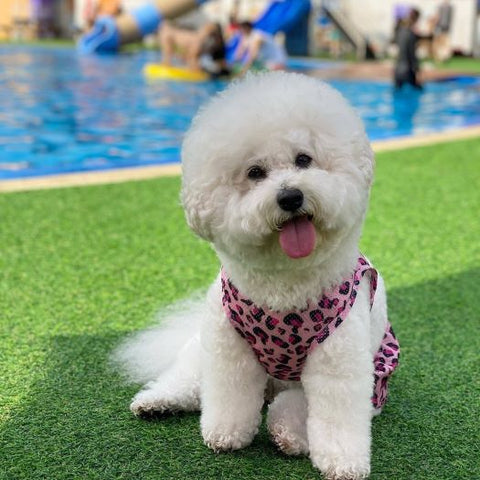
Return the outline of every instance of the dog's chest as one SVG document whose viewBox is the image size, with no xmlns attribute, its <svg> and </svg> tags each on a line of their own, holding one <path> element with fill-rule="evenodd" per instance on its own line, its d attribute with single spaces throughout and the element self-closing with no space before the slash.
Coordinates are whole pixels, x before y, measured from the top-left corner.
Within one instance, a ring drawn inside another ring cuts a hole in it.
<svg viewBox="0 0 480 480">
<path fill-rule="evenodd" d="M 227 317 L 234 328 L 250 345 L 259 361 L 270 375 L 281 380 L 299 380 L 308 354 L 314 347 L 327 339 L 345 319 L 354 304 L 362 277 L 368 272 L 370 273 L 370 293 L 372 306 L 376 288 L 377 272 L 364 257 L 359 257 L 355 271 L 338 286 L 322 294 L 318 299 L 309 302 L 305 309 L 285 312 L 274 311 L 264 306 L 258 306 L 239 292 L 229 279 L 226 272 L 222 269 L 222 304 Z"/>
</svg>

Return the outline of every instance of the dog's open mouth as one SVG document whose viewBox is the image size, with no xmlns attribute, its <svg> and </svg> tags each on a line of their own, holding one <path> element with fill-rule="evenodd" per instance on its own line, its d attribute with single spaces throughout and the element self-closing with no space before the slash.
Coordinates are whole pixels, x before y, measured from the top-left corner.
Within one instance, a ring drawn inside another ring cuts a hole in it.
<svg viewBox="0 0 480 480">
<path fill-rule="evenodd" d="M 279 238 L 280 245 L 283 251 L 291 258 L 297 259 L 310 255 L 315 247 L 316 239 L 316 231 L 312 221 L 312 215 L 304 215 L 306 216 L 295 217 L 284 223 L 281 227 Z"/>
</svg>

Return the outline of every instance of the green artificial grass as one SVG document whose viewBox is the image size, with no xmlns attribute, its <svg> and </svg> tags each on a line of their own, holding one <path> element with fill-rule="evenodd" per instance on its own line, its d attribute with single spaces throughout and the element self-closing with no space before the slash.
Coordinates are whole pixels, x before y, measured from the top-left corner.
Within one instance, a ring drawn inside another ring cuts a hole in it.
<svg viewBox="0 0 480 480">
<path fill-rule="evenodd" d="M 215 276 L 219 265 L 211 248 L 188 232 L 178 200 L 179 181 L 178 177 L 113 185 L 0 195 L 0 346 L 0 479 L 159 479 L 319 479 L 308 458 L 286 458 L 271 445 L 264 427 L 251 446 L 239 452 L 215 455 L 202 444 L 198 414 L 181 414 L 154 421 L 136 420 L 127 408 L 138 387 L 125 385 L 108 364 L 109 353 L 128 334 L 151 324 L 157 308 L 208 285 Z M 382 415 L 374 420 L 373 435 L 372 480 L 455 480 L 479 478 L 479 320 L 478 287 L 480 279 L 479 172 L 480 144 L 477 140 L 378 154 L 376 178 L 362 242 L 363 251 L 384 274 L 388 287 L 390 318 L 402 346 L 401 366 L 391 381 L 390 398 Z"/>
<path fill-rule="evenodd" d="M 480 74 L 480 59 L 471 57 L 453 57 L 444 63 L 440 63 L 436 64 L 437 68 L 453 70 L 472 73 L 476 74 Z"/>
</svg>

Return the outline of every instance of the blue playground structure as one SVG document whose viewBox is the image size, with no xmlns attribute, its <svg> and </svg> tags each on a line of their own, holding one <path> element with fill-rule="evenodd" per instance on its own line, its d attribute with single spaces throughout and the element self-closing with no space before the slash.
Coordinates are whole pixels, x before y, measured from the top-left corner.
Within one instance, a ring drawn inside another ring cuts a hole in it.
<svg viewBox="0 0 480 480">
<path fill-rule="evenodd" d="M 308 44 L 309 16 L 311 8 L 310 0 L 292 0 L 288 1 L 273 1 L 269 6 L 264 13 L 254 24 L 255 28 L 259 29 L 272 34 L 279 32 L 284 32 L 286 36 L 286 46 L 287 52 L 291 55 L 306 56 L 308 53 Z"/>
</svg>

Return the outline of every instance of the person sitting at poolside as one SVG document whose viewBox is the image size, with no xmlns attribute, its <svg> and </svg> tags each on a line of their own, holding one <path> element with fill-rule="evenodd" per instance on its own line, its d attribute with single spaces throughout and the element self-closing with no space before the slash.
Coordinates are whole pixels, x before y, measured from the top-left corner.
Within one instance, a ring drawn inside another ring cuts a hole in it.
<svg viewBox="0 0 480 480">
<path fill-rule="evenodd" d="M 181 58 L 192 71 L 203 70 L 213 76 L 226 75 L 229 71 L 226 64 L 226 56 L 225 45 L 221 28 L 219 24 L 210 23 L 195 31 L 176 27 L 166 22 L 161 28 L 160 33 L 160 44 L 162 52 L 162 62 L 166 65 L 171 65 L 175 54 Z"/>
<path fill-rule="evenodd" d="M 240 42 L 235 54 L 235 61 L 242 62 L 242 69 L 240 74 L 244 74 L 252 65 L 257 64 L 270 70 L 277 70 L 285 68 L 287 57 L 286 51 L 283 46 L 277 43 L 272 35 L 260 30 L 254 29 L 251 22 L 245 21 L 239 24 L 241 36 Z"/>
<path fill-rule="evenodd" d="M 450 36 L 452 26 L 453 12 L 453 7 L 450 0 L 443 0 L 439 6 L 435 20 L 435 24 L 433 36 L 433 56 L 436 61 L 445 61 L 449 59 L 451 55 Z M 480 3 L 478 3 L 479 7 L 480 9 Z"/>
<path fill-rule="evenodd" d="M 222 76 L 227 76 L 231 73 L 226 60 L 226 46 L 221 26 L 217 23 L 210 25 L 207 36 L 203 40 L 198 61 L 201 69 L 208 73 L 213 77 Z"/>
</svg>

